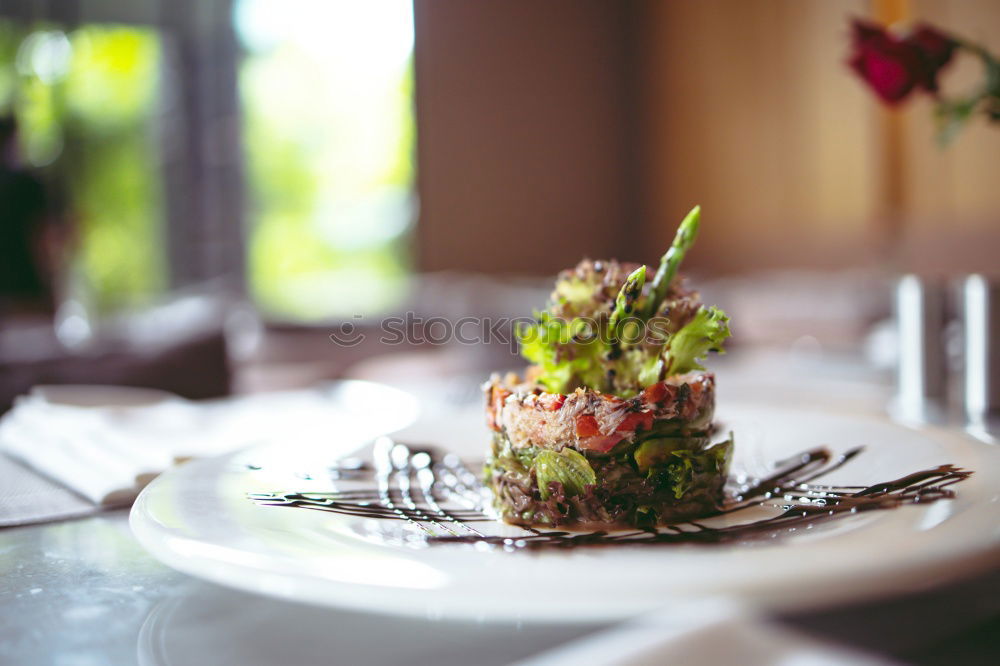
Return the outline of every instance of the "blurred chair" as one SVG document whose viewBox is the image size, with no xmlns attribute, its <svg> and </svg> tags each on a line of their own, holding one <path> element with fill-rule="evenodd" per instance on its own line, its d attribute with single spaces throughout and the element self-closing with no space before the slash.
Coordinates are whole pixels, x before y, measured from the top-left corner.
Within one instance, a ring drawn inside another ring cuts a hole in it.
<svg viewBox="0 0 1000 666">
<path fill-rule="evenodd" d="M 202 399 L 227 395 L 231 388 L 231 369 L 226 320 L 231 308 L 221 299 L 195 295 L 182 295 L 158 306 L 131 313 L 108 323 L 104 331 L 82 348 L 68 349 L 60 342 L 48 320 L 22 317 L 7 324 L 0 333 L 0 412 L 7 411 L 16 397 L 38 384 L 76 384 L 121 385 L 166 390 L 191 399 Z"/>
</svg>

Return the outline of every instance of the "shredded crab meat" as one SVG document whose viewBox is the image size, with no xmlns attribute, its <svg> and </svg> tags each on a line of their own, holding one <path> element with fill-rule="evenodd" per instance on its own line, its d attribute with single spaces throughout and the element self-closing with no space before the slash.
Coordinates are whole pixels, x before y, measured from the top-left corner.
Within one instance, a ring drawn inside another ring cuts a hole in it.
<svg viewBox="0 0 1000 666">
<path fill-rule="evenodd" d="M 588 389 L 579 389 L 567 395 L 549 393 L 513 374 L 502 377 L 495 375 L 484 387 L 487 397 L 487 421 L 492 430 L 505 432 L 515 448 L 537 446 L 559 450 L 565 446 L 602 453 L 622 442 L 634 439 L 636 433 L 649 429 L 654 421 L 675 420 L 682 424 L 704 416 L 714 405 L 714 376 L 710 373 L 692 373 L 667 379 L 647 388 L 633 398 L 626 399 Z"/>
</svg>

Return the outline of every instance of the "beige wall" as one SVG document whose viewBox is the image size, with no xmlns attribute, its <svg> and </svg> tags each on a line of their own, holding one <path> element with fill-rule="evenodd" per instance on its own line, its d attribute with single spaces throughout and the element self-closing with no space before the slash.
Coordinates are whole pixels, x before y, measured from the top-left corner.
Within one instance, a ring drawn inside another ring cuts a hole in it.
<svg viewBox="0 0 1000 666">
<path fill-rule="evenodd" d="M 934 132 L 931 101 L 921 98 L 900 113 L 905 139 L 903 147 L 905 195 L 902 214 L 911 226 L 903 247 L 905 261 L 913 265 L 920 265 L 933 272 L 952 272 L 953 265 L 968 266 L 1000 276 L 1000 124 L 989 125 L 981 120 L 968 127 L 947 149 L 939 149 L 931 139 Z M 946 2 L 939 0 L 913 0 L 911 10 L 914 17 L 926 20 L 986 46 L 995 54 L 1000 54 L 1000 3 L 995 0 L 965 0 Z M 946 93 L 970 91 L 981 79 L 981 66 L 975 58 L 963 55 L 942 77 Z"/>
<path fill-rule="evenodd" d="M 419 266 L 425 270 L 457 269 L 498 273 L 552 273 L 585 257 L 626 254 L 635 235 L 634 161 L 629 156 L 631 121 L 628 12 L 620 5 L 602 0 L 506 0 L 502 3 L 461 0 L 419 0 L 415 1 L 418 144 L 418 176 L 421 205 L 417 251 Z"/>
<path fill-rule="evenodd" d="M 645 117 L 648 145 L 643 172 L 646 234 L 662 247 L 668 240 L 676 220 L 692 203 L 701 202 L 705 210 L 705 234 L 692 264 L 711 272 L 729 272 L 778 265 L 833 267 L 845 265 L 880 265 L 889 270 L 910 269 L 952 273 L 967 270 L 997 270 L 995 254 L 1000 248 L 1000 127 L 986 127 L 982 120 L 944 151 L 936 146 L 929 102 L 921 99 L 899 111 L 885 111 L 844 65 L 849 47 L 847 17 L 868 16 L 895 9 L 997 46 L 1000 3 L 988 1 L 867 3 L 860 0 L 813 2 L 798 0 L 703 0 L 699 2 L 647 2 Z M 942 79 L 950 83 L 969 76 L 975 65 L 962 61 Z"/>
<path fill-rule="evenodd" d="M 1000 241 L 1000 126 L 988 127 L 980 120 L 945 151 L 936 146 L 928 101 L 916 99 L 899 111 L 887 111 L 847 67 L 850 15 L 887 18 L 909 15 L 984 42 L 1000 53 L 1000 3 L 995 0 L 645 0 L 573 0 L 482 2 L 463 0 L 416 0 L 416 57 L 421 215 L 417 239 L 420 268 L 546 274 L 586 256 L 613 256 L 654 262 L 670 241 L 678 220 L 696 202 L 704 207 L 703 236 L 688 266 L 703 273 L 720 274 L 780 267 L 838 268 L 860 266 L 954 274 L 975 270 L 998 272 Z M 942 78 L 950 86 L 970 85 L 978 73 L 976 63 L 963 60 Z"/>
</svg>

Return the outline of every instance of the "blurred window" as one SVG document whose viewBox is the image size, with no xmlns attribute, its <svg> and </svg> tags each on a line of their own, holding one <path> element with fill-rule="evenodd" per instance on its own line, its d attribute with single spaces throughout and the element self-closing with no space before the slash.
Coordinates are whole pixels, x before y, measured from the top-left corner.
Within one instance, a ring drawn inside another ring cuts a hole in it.
<svg viewBox="0 0 1000 666">
<path fill-rule="evenodd" d="M 384 310 L 400 300 L 409 270 L 408 233 L 414 217 L 413 17 L 411 1 L 350 2 L 345 0 L 242 0 L 236 4 L 236 31 L 245 51 L 239 75 L 249 192 L 248 273 L 250 290 L 263 312 L 282 318 L 317 319 Z"/>
<path fill-rule="evenodd" d="M 0 112 L 17 116 L 22 158 L 45 181 L 77 240 L 59 298 L 80 301 L 100 313 L 145 303 L 168 290 L 210 283 L 237 295 L 246 289 L 265 315 L 282 320 L 313 321 L 390 308 L 401 300 L 410 271 L 409 232 L 414 216 L 413 8 L 409 0 L 138 0 L 128 3 L 64 3 L 0 5 Z"/>
<path fill-rule="evenodd" d="M 141 302 L 164 289 L 167 275 L 162 237 L 162 193 L 155 131 L 158 118 L 161 45 L 157 31 L 152 28 L 88 23 L 67 32 L 51 24 L 30 25 L 0 18 L 0 116 L 13 116 L 17 120 L 20 160 L 45 182 L 50 214 L 69 229 L 77 247 L 73 257 L 65 263 L 57 293 L 68 284 L 78 285 L 97 309 L 106 310 Z"/>
</svg>

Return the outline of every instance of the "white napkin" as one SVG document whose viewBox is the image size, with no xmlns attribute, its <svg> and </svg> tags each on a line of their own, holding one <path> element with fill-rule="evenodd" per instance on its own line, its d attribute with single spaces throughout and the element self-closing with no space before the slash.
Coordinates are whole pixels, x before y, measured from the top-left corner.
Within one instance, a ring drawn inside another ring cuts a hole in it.
<svg viewBox="0 0 1000 666">
<path fill-rule="evenodd" d="M 862 666 L 886 666 L 892 662 L 874 656 L 822 642 L 771 622 L 734 601 L 718 598 L 709 598 L 674 603 L 665 609 L 645 614 L 630 621 L 520 662 L 520 666 L 605 666 L 651 666 L 665 664 L 701 665 L 736 664 L 747 666 L 839 666 L 843 664 Z"/>
<path fill-rule="evenodd" d="M 204 402 L 189 401 L 164 393 L 115 387 L 37 387 L 17 400 L 14 407 L 0 419 L 0 450 L 101 506 L 118 506 L 130 503 L 149 480 L 176 463 L 189 458 L 217 455 L 256 443 L 278 442 L 323 444 L 347 439 L 360 442 L 408 425 L 416 416 L 415 401 L 403 392 L 367 382 L 336 382 L 317 389 L 268 393 Z"/>
</svg>

